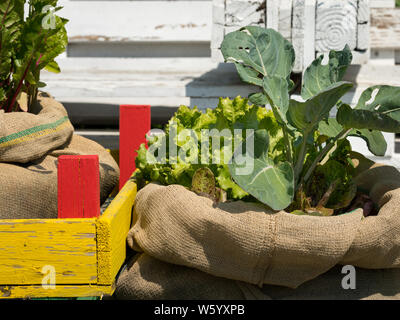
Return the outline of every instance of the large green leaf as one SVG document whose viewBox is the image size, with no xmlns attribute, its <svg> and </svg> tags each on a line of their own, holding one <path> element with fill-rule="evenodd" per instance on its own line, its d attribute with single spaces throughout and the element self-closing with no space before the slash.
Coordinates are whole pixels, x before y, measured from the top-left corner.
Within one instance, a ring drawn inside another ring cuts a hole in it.
<svg viewBox="0 0 400 320">
<path fill-rule="evenodd" d="M 337 121 L 335 118 L 329 118 L 320 122 L 318 128 L 319 133 L 328 137 L 333 138 L 337 136 L 341 131 L 342 133 L 343 128 Z"/>
<path fill-rule="evenodd" d="M 388 115 L 395 120 L 400 121 L 400 87 L 389 86 L 385 85 L 377 85 L 379 86 L 374 86 L 367 89 L 362 93 L 355 109 L 361 109 L 380 112 Z"/>
<path fill-rule="evenodd" d="M 400 121 L 397 120 L 391 117 L 390 114 L 377 111 L 373 111 L 364 109 L 352 109 L 349 105 L 343 104 L 339 109 L 337 113 L 336 119 L 343 127 L 348 128 L 376 130 L 385 132 L 400 133 Z"/>
<path fill-rule="evenodd" d="M 384 156 L 386 152 L 387 148 L 387 144 L 385 138 L 381 132 L 376 130 L 360 129 L 352 129 L 347 135 L 357 137 L 363 139 L 366 143 L 370 152 L 377 156 Z M 343 130 L 343 126 L 339 124 L 335 118 L 330 118 L 323 121 L 322 120 L 319 124 L 318 130 L 320 134 L 333 138 L 340 134 Z"/>
<path fill-rule="evenodd" d="M 370 152 L 375 155 L 378 156 L 384 156 L 386 152 L 387 148 L 387 143 L 384 136 L 383 136 L 382 132 L 376 130 L 360 129 L 353 129 L 349 134 L 349 136 L 359 137 L 365 141 Z"/>
<path fill-rule="evenodd" d="M 355 108 L 353 110 L 349 105 L 344 105 L 338 110 L 337 119 L 339 123 L 348 128 L 376 130 L 387 132 L 400 132 L 400 87 L 383 85 L 379 86 L 374 86 L 367 89 L 363 92 Z"/>
<path fill-rule="evenodd" d="M 254 134 L 247 138 L 245 145 L 251 144 L 250 140 L 253 139 L 254 153 L 249 147 L 246 151 L 244 147 L 235 151 L 232 161 L 228 166 L 232 177 L 237 184 L 245 191 L 250 194 L 263 203 L 275 210 L 281 210 L 289 206 L 293 199 L 294 193 L 294 176 L 292 166 L 287 162 L 275 164 L 272 159 L 268 158 L 269 138 L 266 130 L 263 129 L 254 131 Z M 252 170 L 248 170 L 248 164 L 253 163 Z M 242 162 L 237 159 L 241 158 Z"/>
<path fill-rule="evenodd" d="M 235 65 L 239 75 L 242 81 L 262 87 L 262 79 L 259 78 L 259 72 L 251 68 L 236 62 L 235 61 Z"/>
<path fill-rule="evenodd" d="M 288 114 L 289 122 L 298 129 L 303 132 L 310 132 L 315 129 L 320 121 L 329 117 L 330 110 L 335 106 L 338 101 L 346 92 L 352 88 L 352 83 L 343 81 L 341 82 L 337 82 L 311 98 L 304 102 L 300 102 L 295 100 L 290 100 Z"/>
<path fill-rule="evenodd" d="M 350 49 L 347 45 L 342 51 L 330 51 L 328 64 L 322 65 L 324 55 L 319 56 L 306 70 L 304 74 L 303 83 L 301 94 L 302 98 L 306 100 L 326 89 L 336 82 L 341 81 L 347 68 L 350 64 L 352 60 L 352 54 Z"/>
<path fill-rule="evenodd" d="M 289 41 L 282 37 L 279 33 L 272 29 L 267 29 L 260 27 L 252 26 L 248 26 L 226 35 L 221 45 L 221 51 L 226 61 L 230 62 L 234 62 L 251 68 L 264 76 L 276 76 L 287 79 L 291 72 L 294 61 L 295 55 L 293 47 Z M 255 73 L 249 73 L 250 78 L 254 78 Z M 246 69 L 242 68 L 243 74 Z M 246 78 L 241 75 L 242 79 Z"/>
<path fill-rule="evenodd" d="M 248 95 L 249 102 L 257 106 L 264 106 L 268 104 L 269 104 L 269 102 L 268 98 L 265 94 L 261 92 L 256 92 L 258 93 L 253 93 Z"/>
<path fill-rule="evenodd" d="M 51 36 L 46 37 L 41 45 L 39 50 L 41 53 L 40 59 L 38 63 L 37 68 L 41 69 L 44 68 L 52 72 L 59 72 L 59 68 L 57 63 L 54 60 L 56 57 L 65 51 L 68 43 L 68 39 L 66 30 L 64 25 L 69 21 L 55 16 L 56 20 L 56 28 L 57 32 L 50 35 Z"/>
<path fill-rule="evenodd" d="M 265 77 L 263 81 L 263 88 L 265 92 L 269 97 L 275 108 L 276 106 L 278 115 L 280 117 L 279 122 L 287 122 L 286 115 L 289 107 L 289 103 L 288 84 L 285 78 L 275 76 L 270 77 Z"/>
</svg>

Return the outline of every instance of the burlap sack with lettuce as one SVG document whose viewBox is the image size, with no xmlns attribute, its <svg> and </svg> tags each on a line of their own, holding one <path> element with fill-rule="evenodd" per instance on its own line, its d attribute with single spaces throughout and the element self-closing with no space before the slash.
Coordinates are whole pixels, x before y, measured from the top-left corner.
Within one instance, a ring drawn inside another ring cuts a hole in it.
<svg viewBox="0 0 400 320">
<path fill-rule="evenodd" d="M 99 155 L 100 173 L 100 185 L 101 201 L 105 200 L 118 182 L 119 172 L 118 166 L 108 151 L 95 142 L 73 134 L 73 128 L 68 118 L 67 113 L 63 106 L 46 93 L 39 93 L 38 102 L 31 111 L 31 113 L 21 112 L 5 113 L 0 111 L 0 219 L 41 218 L 57 218 L 57 158 L 61 155 Z"/>
<path fill-rule="evenodd" d="M 350 264 L 360 268 L 375 269 L 400 268 L 400 174 L 395 168 L 364 161 L 358 165 L 360 173 L 356 179 L 358 186 L 368 192 L 374 201 L 380 208 L 378 215 L 364 218 L 361 210 L 338 216 L 329 217 L 297 216 L 283 211 L 273 212 L 260 205 L 241 202 L 222 203 L 216 206 L 208 199 L 197 195 L 178 185 L 162 186 L 155 184 L 149 184 L 138 193 L 134 210 L 133 225 L 128 235 L 128 243 L 131 248 L 164 262 L 196 269 L 209 275 L 233 280 L 257 286 L 272 285 L 294 288 L 320 276 L 339 264 Z M 125 277 L 125 281 L 118 281 L 121 288 L 132 282 L 129 277 Z M 393 294 L 398 294 L 400 289 L 399 285 Z M 191 286 L 190 278 L 186 285 Z"/>
</svg>

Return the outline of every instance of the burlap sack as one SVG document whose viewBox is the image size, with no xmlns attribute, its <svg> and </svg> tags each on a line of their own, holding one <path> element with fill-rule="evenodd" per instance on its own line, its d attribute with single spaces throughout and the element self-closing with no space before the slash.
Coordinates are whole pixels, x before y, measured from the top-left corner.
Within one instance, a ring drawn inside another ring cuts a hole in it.
<svg viewBox="0 0 400 320">
<path fill-rule="evenodd" d="M 47 95 L 41 94 L 39 98 L 39 102 L 35 107 L 37 114 L 31 114 L 19 112 L 11 113 L 0 113 L 0 219 L 41 218 L 57 218 L 57 158 L 61 155 L 99 155 L 100 173 L 100 183 L 101 203 L 105 200 L 118 182 L 119 174 L 119 167 L 108 151 L 95 142 L 73 134 L 73 128 L 66 116 L 67 114 L 63 106 Z"/>
<path fill-rule="evenodd" d="M 324 274 L 299 286 L 295 289 L 279 286 L 265 285 L 261 288 L 257 286 L 243 282 L 212 276 L 192 268 L 175 265 L 163 262 L 144 253 L 131 259 L 118 277 L 114 299 L 131 299 L 148 300 L 157 299 L 182 300 L 186 299 L 203 300 L 323 300 L 400 300 L 400 269 L 383 269 L 377 270 L 356 268 L 355 288 L 343 288 L 342 282 L 347 273 L 342 273 L 342 266 L 336 266 Z"/>
<path fill-rule="evenodd" d="M 65 108 L 48 94 L 40 92 L 38 95 L 38 101 L 33 107 L 30 113 L 26 112 L 15 112 L 5 113 L 4 110 L 0 110 L 0 162 L 25 163 L 36 160 L 45 155 L 50 151 L 60 147 L 66 143 L 71 139 L 74 129 L 68 118 Z"/>
<path fill-rule="evenodd" d="M 260 205 L 241 202 L 222 203 L 215 207 L 210 199 L 198 196 L 178 185 L 164 186 L 150 184 L 139 192 L 136 200 L 133 226 L 128 235 L 128 244 L 134 249 L 145 253 L 159 260 L 169 263 L 193 268 L 214 276 L 226 278 L 260 286 L 267 284 L 294 288 L 325 273 L 337 264 L 351 264 L 358 267 L 379 269 L 384 268 L 400 268 L 400 173 L 390 166 L 371 165 L 369 169 L 359 175 L 357 181 L 360 187 L 368 191 L 373 199 L 380 207 L 378 216 L 363 218 L 361 210 L 339 216 L 329 217 L 298 216 L 283 212 L 273 212 Z"/>
<path fill-rule="evenodd" d="M 114 296 L 117 299 L 137 299 L 141 300 L 158 299 L 174 299 L 178 300 L 193 299 L 203 300 L 206 299 L 218 300 L 235 299 L 244 299 L 245 297 L 235 281 L 212 276 L 208 274 L 195 269 L 166 263 L 145 254 L 138 254 L 130 259 L 122 271 L 117 280 L 116 290 Z"/>
</svg>

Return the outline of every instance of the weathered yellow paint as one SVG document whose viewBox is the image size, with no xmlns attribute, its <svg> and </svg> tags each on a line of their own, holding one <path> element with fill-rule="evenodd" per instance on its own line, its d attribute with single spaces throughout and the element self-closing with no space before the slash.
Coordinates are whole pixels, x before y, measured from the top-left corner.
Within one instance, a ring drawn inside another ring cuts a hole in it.
<svg viewBox="0 0 400 320">
<path fill-rule="evenodd" d="M 97 283 L 96 226 L 96 219 L 19 219 L 17 220 L 0 220 L 0 285 L 41 284 L 44 276 L 41 269 L 47 265 L 54 266 L 56 274 L 56 283 L 63 284 Z"/>
<path fill-rule="evenodd" d="M 97 220 L 97 244 L 98 266 L 98 284 L 108 285 L 112 283 L 126 257 L 126 236 L 130 226 L 132 212 L 132 208 L 136 194 L 137 188 L 135 183 L 131 180 L 129 180 L 114 199 L 101 217 Z"/>
<path fill-rule="evenodd" d="M 58 285 L 53 289 L 46 289 L 41 286 L 31 286 L 28 285 L 24 286 L 0 286 L 0 299 L 25 298 L 42 298 L 61 297 L 65 298 L 72 297 L 86 297 L 105 296 L 110 295 L 114 292 L 115 288 L 114 286 L 82 285 Z"/>
<path fill-rule="evenodd" d="M 132 209 L 134 202 L 137 188 L 133 180 L 129 180 L 111 203 L 102 216 L 98 218 L 82 219 L 34 219 L 0 220 L 0 298 L 58 297 L 77 297 L 110 295 L 114 292 L 115 278 L 126 257 L 126 235 L 130 228 Z M 56 289 L 46 289 L 41 285 L 45 275 L 42 272 L 43 266 L 54 266 L 56 275 Z"/>
</svg>

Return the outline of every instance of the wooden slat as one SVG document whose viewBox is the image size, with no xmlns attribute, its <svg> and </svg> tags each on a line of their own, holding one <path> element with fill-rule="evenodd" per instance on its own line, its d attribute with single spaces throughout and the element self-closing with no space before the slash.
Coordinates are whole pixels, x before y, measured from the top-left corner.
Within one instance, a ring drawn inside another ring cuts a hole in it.
<svg viewBox="0 0 400 320">
<path fill-rule="evenodd" d="M 63 155 L 58 158 L 58 218 L 89 218 L 99 216 L 100 208 L 99 166 L 98 155 Z"/>
<path fill-rule="evenodd" d="M 58 5 L 65 7 L 58 13 L 69 20 L 67 27 L 70 42 L 79 42 L 102 41 L 110 42 L 153 41 L 196 41 L 209 40 L 211 36 L 211 11 L 212 5 L 211 1 L 126 1 L 79 1 L 59 0 Z"/>
<path fill-rule="evenodd" d="M 369 50 L 370 30 L 370 13 L 369 0 L 358 0 L 358 4 L 357 25 L 357 50 Z"/>
<path fill-rule="evenodd" d="M 371 48 L 378 49 L 400 49 L 400 8 L 392 9 L 381 8 L 379 9 L 371 9 L 371 27 L 370 31 L 371 41 Z"/>
<path fill-rule="evenodd" d="M 293 70 L 296 72 L 301 72 L 303 69 L 303 58 L 302 60 L 304 49 L 304 30 L 305 0 L 293 0 L 292 27 L 292 43 L 296 54 L 296 58 L 294 64 Z"/>
<path fill-rule="evenodd" d="M 278 30 L 279 24 L 279 8 L 280 10 L 279 0 L 266 0 L 266 27 Z"/>
<path fill-rule="evenodd" d="M 395 6 L 395 1 L 397 0 L 369 0 L 371 9 L 372 8 L 394 8 Z"/>
<path fill-rule="evenodd" d="M 132 181 L 128 181 L 97 222 L 97 243 L 98 265 L 98 284 L 109 285 L 113 283 L 114 279 L 126 257 L 126 236 L 131 224 L 132 208 L 135 198 L 137 189 L 136 184 Z"/>
<path fill-rule="evenodd" d="M 150 105 L 121 105 L 120 108 L 119 124 L 120 136 L 119 144 L 120 148 L 119 157 L 120 175 L 119 188 L 121 189 L 131 176 L 135 169 L 136 150 L 138 150 L 141 144 L 146 142 L 146 135 L 151 128 L 151 109 Z"/>
<path fill-rule="evenodd" d="M 60 297 L 64 298 L 75 297 L 96 297 L 107 296 L 112 295 L 116 287 L 110 286 L 84 285 L 58 285 L 53 289 L 46 289 L 41 286 L 37 285 L 25 285 L 13 286 L 7 285 L 5 286 L 0 286 L 0 299 L 18 299 L 41 298 L 49 298 Z"/>
<path fill-rule="evenodd" d="M 303 61 L 304 71 L 312 62 L 315 58 L 316 46 L 315 34 L 316 30 L 316 10 L 317 0 L 305 0 L 304 27 L 304 35 L 303 42 L 304 40 L 303 48 L 304 46 L 303 53 Z"/>
<path fill-rule="evenodd" d="M 96 223 L 94 219 L 22 219 L 20 220 L 0 220 L 0 227 L 0 269 L 0 285 L 41 285 L 44 277 L 42 270 L 45 265 L 54 267 L 56 274 L 56 284 L 96 284 L 97 278 L 96 235 Z"/>
<path fill-rule="evenodd" d="M 280 1 L 279 8 L 279 28 L 281 35 L 290 41 L 291 41 L 292 33 L 292 1 L 294 0 L 286 0 L 284 1 Z"/>
<path fill-rule="evenodd" d="M 213 14 L 211 1 L 194 2 L 178 1 L 167 1 L 157 4 L 157 10 L 154 10 L 154 1 L 120 1 L 114 2 L 100 1 L 80 2 L 64 0 L 60 0 L 60 4 L 64 6 L 60 14 L 71 20 L 67 26 L 70 42 L 99 42 L 162 41 L 211 41 Z M 371 35 L 372 39 L 371 44 L 373 48 L 397 46 L 398 41 L 391 41 L 398 39 L 397 30 L 387 31 L 381 29 L 378 25 L 389 23 L 389 27 L 399 23 L 397 9 L 392 9 L 394 5 L 394 0 L 376 0 L 370 2 L 372 22 Z M 292 0 L 295 6 L 294 12 L 294 38 L 299 28 L 299 23 L 296 17 L 304 4 L 304 0 Z M 221 40 L 220 35 L 216 44 Z"/>
</svg>

